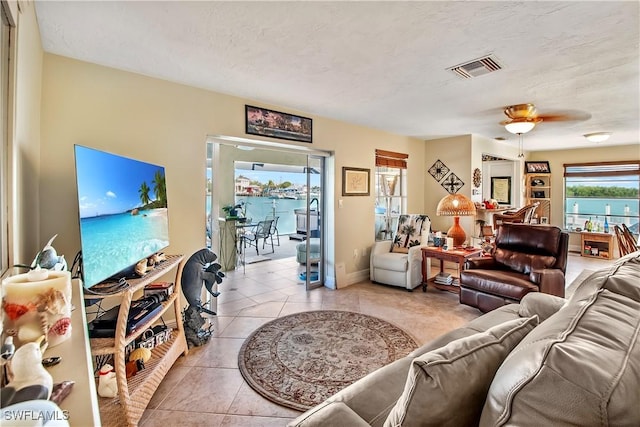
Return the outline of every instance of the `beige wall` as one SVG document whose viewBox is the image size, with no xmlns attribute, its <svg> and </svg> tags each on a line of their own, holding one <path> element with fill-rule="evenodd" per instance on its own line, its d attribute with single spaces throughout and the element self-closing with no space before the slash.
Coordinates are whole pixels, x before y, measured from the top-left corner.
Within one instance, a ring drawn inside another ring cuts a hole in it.
<svg viewBox="0 0 640 427">
<path fill-rule="evenodd" d="M 550 223 L 562 227 L 563 223 L 564 181 L 564 164 L 590 162 L 622 161 L 625 160 L 640 160 L 640 144 L 619 146 L 564 150 L 544 151 L 532 152 L 528 160 L 534 161 L 539 160 L 549 161 L 552 176 L 551 213 Z"/>
<path fill-rule="evenodd" d="M 640 143 L 637 144 L 607 147 L 599 147 L 579 149 L 546 151 L 532 152 L 529 159 L 533 161 L 540 160 L 549 161 L 552 176 L 551 213 L 550 223 L 559 227 L 563 227 L 564 181 L 563 173 L 564 171 L 564 164 L 590 162 L 620 161 L 627 160 L 640 160 Z M 576 233 L 571 233 L 570 238 L 570 247 L 580 248 L 580 236 Z"/>
<path fill-rule="evenodd" d="M 73 157 L 73 144 L 81 144 L 166 166 L 170 218 L 171 252 L 189 254 L 205 245 L 205 135 L 223 135 L 244 137 L 244 104 L 260 105 L 255 102 L 198 89 L 45 53 L 43 78 L 41 155 L 43 159 L 40 176 L 40 199 L 42 215 L 40 223 L 43 236 L 59 233 L 56 247 L 70 259 L 80 248 Z M 314 121 L 313 148 L 335 152 L 334 192 L 337 198 L 342 198 L 340 173 L 342 165 L 374 169 L 374 152 L 376 148 L 409 153 L 409 211 L 420 211 L 425 204 L 422 191 L 424 155 L 423 143 L 418 140 L 311 115 Z M 371 246 L 374 238 L 374 194 L 369 197 L 344 197 L 343 209 L 335 209 L 335 227 L 330 232 L 336 243 L 335 262 L 345 262 L 347 273 L 367 270 L 369 258 L 352 259 L 353 249 Z M 275 109 L 311 116 L 288 108 L 265 105 Z"/>
<path fill-rule="evenodd" d="M 15 184 L 12 196 L 12 240 L 15 262 L 29 261 L 46 239 L 57 233 L 56 248 L 70 260 L 80 248 L 73 157 L 73 144 L 81 144 L 167 166 L 167 188 L 171 206 L 170 222 L 171 252 L 190 253 L 204 246 L 205 213 L 204 206 L 206 135 L 244 136 L 244 105 L 259 103 L 48 54 L 43 55 L 33 4 L 26 1 L 19 16 L 16 83 L 15 138 L 12 161 Z M 468 135 L 427 142 L 298 112 L 286 107 L 264 106 L 312 117 L 314 121 L 314 148 L 334 152 L 335 170 L 332 205 L 338 206 L 337 199 L 343 199 L 343 208 L 334 208 L 335 226 L 330 230 L 336 245 L 334 262 L 345 262 L 347 274 L 365 270 L 368 266 L 367 257 L 352 259 L 353 250 L 371 246 L 374 236 L 374 197 L 341 197 L 341 166 L 374 168 L 374 148 L 409 153 L 408 186 L 408 212 L 426 212 L 432 219 L 435 229 L 447 230 L 451 223 L 451 218 L 439 218 L 434 214 L 437 203 L 447 193 L 426 171 L 439 158 L 465 182 L 462 193 L 471 195 L 472 170 L 479 165 L 481 153 L 486 152 L 513 158 L 513 147 L 488 139 Z M 530 153 L 531 160 L 550 160 L 554 188 L 562 188 L 561 163 L 594 160 L 638 159 L 638 145 L 630 146 Z M 553 194 L 552 222 L 558 221 L 562 213 L 562 193 L 556 189 Z M 462 225 L 469 234 L 473 229 L 472 218 L 463 218 Z"/>
<path fill-rule="evenodd" d="M 9 112 L 10 127 L 9 131 L 10 145 L 10 170 L 13 177 L 10 193 L 10 226 L 11 263 L 30 263 L 38 250 L 46 243 L 39 233 L 39 219 L 41 215 L 39 204 L 39 188 L 38 181 L 40 165 L 40 115 L 42 68 L 43 55 L 33 2 L 22 2 L 16 25 L 14 45 L 15 57 L 15 68 L 13 78 L 15 84 L 14 99 L 14 110 Z"/>
<path fill-rule="evenodd" d="M 472 196 L 473 183 L 472 176 L 474 168 L 482 169 L 482 154 L 490 154 L 504 158 L 517 160 L 517 149 L 507 144 L 476 135 L 464 135 L 453 137 L 426 141 L 424 171 L 425 205 L 424 212 L 432 219 L 432 230 L 446 232 L 454 222 L 452 217 L 438 217 L 436 213 L 437 203 L 448 194 L 444 187 L 428 172 L 432 165 L 438 160 L 442 161 L 448 168 L 459 177 L 465 185 L 458 191 L 475 201 L 479 198 Z M 462 217 L 460 223 L 469 237 L 476 235 L 474 217 Z M 489 180 L 484 177 L 479 191 L 482 195 L 482 188 L 490 184 Z"/>
</svg>

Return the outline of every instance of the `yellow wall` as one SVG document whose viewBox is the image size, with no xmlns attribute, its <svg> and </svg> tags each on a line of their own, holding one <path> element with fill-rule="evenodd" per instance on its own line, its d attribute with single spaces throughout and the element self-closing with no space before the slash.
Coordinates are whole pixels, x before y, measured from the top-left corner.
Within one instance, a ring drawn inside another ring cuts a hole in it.
<svg viewBox="0 0 640 427">
<path fill-rule="evenodd" d="M 80 249 L 73 156 L 73 144 L 80 144 L 166 166 L 171 244 L 170 252 L 190 254 L 205 245 L 205 135 L 224 135 L 244 137 L 244 104 L 261 105 L 255 102 L 49 54 L 44 54 L 42 110 L 42 162 L 40 177 L 40 199 L 42 215 L 40 225 L 43 236 L 59 233 L 56 248 L 70 258 Z M 313 117 L 313 148 L 335 152 L 334 194 L 341 199 L 341 166 L 374 168 L 374 150 L 378 148 L 408 153 L 410 165 L 408 182 L 410 211 L 420 211 L 425 204 L 421 189 L 424 158 L 423 142 L 418 140 L 294 111 L 289 108 L 265 105 L 270 108 Z M 344 197 L 343 209 L 335 209 L 335 228 L 329 232 L 335 240 L 335 262 L 345 262 L 347 273 L 366 270 L 369 258 L 352 259 L 353 250 L 371 246 L 374 238 L 374 195 L 367 197 Z"/>
<path fill-rule="evenodd" d="M 640 160 L 640 144 L 628 145 L 605 147 L 599 147 L 579 149 L 544 151 L 532 152 L 528 160 L 533 161 L 543 160 L 549 162 L 552 176 L 551 213 L 550 223 L 557 226 L 562 227 L 563 223 L 564 181 L 564 164 L 592 162 L 620 161 L 627 160 Z"/>
<path fill-rule="evenodd" d="M 39 220 L 41 213 L 39 206 L 39 192 L 38 181 L 40 166 L 40 115 L 42 68 L 43 55 L 33 2 L 21 2 L 21 12 L 17 14 L 17 19 L 13 43 L 15 55 L 15 68 L 12 76 L 15 86 L 13 97 L 14 110 L 9 111 L 10 171 L 13 177 L 9 198 L 10 215 L 10 263 L 30 263 L 38 250 L 45 242 L 39 232 Z"/>
<path fill-rule="evenodd" d="M 56 248 L 70 260 L 80 248 L 72 145 L 77 143 L 166 166 L 170 214 L 171 252 L 190 253 L 204 246 L 205 222 L 204 195 L 205 179 L 206 135 L 244 136 L 244 105 L 257 102 L 164 81 L 49 54 L 43 54 L 33 3 L 24 2 L 19 16 L 15 102 L 11 166 L 15 183 L 12 189 L 11 236 L 14 262 L 29 261 L 47 238 L 57 233 Z M 514 158 L 513 147 L 480 137 L 469 135 L 424 142 L 411 138 L 315 116 L 284 107 L 264 105 L 275 109 L 312 117 L 314 121 L 314 148 L 334 152 L 335 170 L 332 205 L 338 206 L 337 199 L 343 199 L 343 208 L 334 208 L 335 226 L 330 232 L 335 242 L 335 262 L 345 262 L 347 273 L 366 270 L 368 263 L 366 256 L 353 260 L 352 250 L 370 246 L 374 237 L 374 197 L 341 197 L 341 166 L 374 168 L 374 150 L 378 148 L 409 154 L 408 185 L 408 212 L 424 212 L 432 218 L 435 230 L 447 230 L 452 220 L 435 216 L 435 207 L 446 192 L 426 171 L 439 158 L 464 181 L 463 194 L 471 195 L 473 169 L 479 166 L 480 156 L 483 152 Z M 553 177 L 553 223 L 559 224 L 562 210 L 562 163 L 596 160 L 619 160 L 639 157 L 637 145 L 628 146 L 530 153 L 531 160 L 550 160 Z M 468 234 L 473 231 L 472 218 L 463 218 L 462 224 Z"/>
<path fill-rule="evenodd" d="M 551 215 L 550 224 L 563 227 L 564 193 L 564 164 L 594 162 L 598 162 L 632 160 L 640 160 L 640 143 L 637 144 L 606 147 L 599 147 L 579 149 L 546 151 L 532 152 L 529 160 L 535 161 L 540 160 L 549 161 L 552 176 L 551 181 L 552 188 L 551 201 Z M 576 233 L 570 233 L 570 248 L 580 248 L 580 236 Z"/>
<path fill-rule="evenodd" d="M 446 232 L 453 223 L 453 217 L 438 217 L 436 213 L 437 203 L 449 193 L 441 184 L 442 180 L 437 182 L 429 172 L 432 165 L 438 160 L 444 163 L 449 170 L 457 175 L 464 185 L 458 192 L 472 199 L 473 180 L 472 175 L 475 168 L 482 170 L 482 154 L 489 154 L 509 159 L 517 159 L 517 149 L 507 144 L 498 142 L 494 140 L 475 135 L 464 135 L 453 137 L 426 141 L 424 174 L 425 186 L 425 205 L 424 212 L 432 219 L 432 230 Z M 475 231 L 475 217 L 461 217 L 460 224 L 464 229 L 471 243 L 471 236 L 478 235 Z M 484 176 L 480 189 L 484 186 L 490 185 L 488 180 Z"/>
</svg>

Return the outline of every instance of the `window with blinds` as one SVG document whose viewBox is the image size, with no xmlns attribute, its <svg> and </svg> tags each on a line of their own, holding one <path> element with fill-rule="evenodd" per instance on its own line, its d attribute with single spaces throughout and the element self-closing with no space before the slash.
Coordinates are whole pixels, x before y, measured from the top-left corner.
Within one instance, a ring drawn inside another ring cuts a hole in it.
<svg viewBox="0 0 640 427">
<path fill-rule="evenodd" d="M 393 234 L 397 227 L 398 215 L 406 213 L 406 174 L 408 159 L 407 154 L 381 150 L 375 150 L 375 162 L 376 166 L 375 173 L 375 192 L 376 196 L 375 215 L 375 236 L 376 240 L 388 240 L 393 238 Z"/>
<path fill-rule="evenodd" d="M 605 231 L 605 222 L 609 233 L 613 232 L 613 226 L 624 224 L 637 236 L 640 216 L 640 161 L 621 161 L 615 162 L 576 163 L 564 165 L 564 215 L 565 227 L 570 230 L 584 229 L 587 221 L 591 221 L 593 231 Z"/>
</svg>

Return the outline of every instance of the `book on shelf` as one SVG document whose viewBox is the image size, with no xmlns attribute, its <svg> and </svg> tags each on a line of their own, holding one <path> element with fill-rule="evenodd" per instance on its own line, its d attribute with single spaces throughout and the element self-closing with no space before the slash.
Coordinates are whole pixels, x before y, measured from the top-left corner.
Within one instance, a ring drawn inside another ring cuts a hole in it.
<svg viewBox="0 0 640 427">
<path fill-rule="evenodd" d="M 451 275 L 452 274 L 444 273 L 440 273 L 434 277 L 436 278 L 434 279 L 435 283 L 448 285 L 452 284 L 454 279 Z"/>
<path fill-rule="evenodd" d="M 167 299 L 174 291 L 174 283 L 168 282 L 157 281 L 147 285 L 144 288 L 144 298 L 154 294 L 163 294 Z"/>
</svg>

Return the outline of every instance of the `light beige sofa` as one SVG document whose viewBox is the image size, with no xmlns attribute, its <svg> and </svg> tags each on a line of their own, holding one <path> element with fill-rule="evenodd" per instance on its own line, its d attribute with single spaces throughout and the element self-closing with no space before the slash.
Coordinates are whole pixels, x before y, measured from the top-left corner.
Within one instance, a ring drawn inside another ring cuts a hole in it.
<svg viewBox="0 0 640 427">
<path fill-rule="evenodd" d="M 619 259 L 613 266 L 596 272 L 581 284 L 569 300 L 541 293 L 528 293 L 520 303 L 503 306 L 421 347 L 405 357 L 370 374 L 298 417 L 289 426 L 504 426 L 639 426 L 640 419 L 640 251 Z"/>
</svg>

